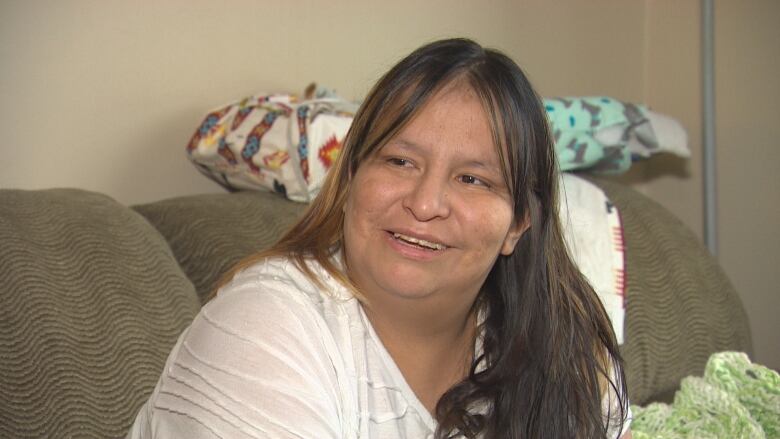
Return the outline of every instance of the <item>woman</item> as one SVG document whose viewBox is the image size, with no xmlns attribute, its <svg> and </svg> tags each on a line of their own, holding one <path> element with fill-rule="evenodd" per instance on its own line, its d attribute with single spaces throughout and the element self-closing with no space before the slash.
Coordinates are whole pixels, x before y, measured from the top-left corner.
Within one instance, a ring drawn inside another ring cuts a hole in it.
<svg viewBox="0 0 780 439">
<path fill-rule="evenodd" d="M 447 438 L 452 437 L 563 438 L 628 437 L 627 400 L 617 343 L 603 307 L 566 252 L 557 215 L 557 166 L 543 108 L 522 71 L 508 57 L 466 39 L 438 41 L 416 50 L 389 71 L 371 91 L 354 120 L 339 159 L 307 213 L 273 248 L 244 262 L 181 337 L 149 402 L 142 408 L 129 437 Z"/>
</svg>

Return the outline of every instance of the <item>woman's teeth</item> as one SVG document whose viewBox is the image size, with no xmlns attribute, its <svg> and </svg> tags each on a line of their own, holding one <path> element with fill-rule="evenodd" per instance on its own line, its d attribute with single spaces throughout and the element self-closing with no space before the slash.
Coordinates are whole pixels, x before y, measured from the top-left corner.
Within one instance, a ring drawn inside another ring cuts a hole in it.
<svg viewBox="0 0 780 439">
<path fill-rule="evenodd" d="M 397 239 L 403 240 L 403 241 L 414 244 L 418 246 L 435 250 L 442 250 L 446 249 L 446 246 L 442 244 L 432 242 L 425 240 L 412 237 L 398 233 L 393 233 L 393 236 Z"/>
</svg>

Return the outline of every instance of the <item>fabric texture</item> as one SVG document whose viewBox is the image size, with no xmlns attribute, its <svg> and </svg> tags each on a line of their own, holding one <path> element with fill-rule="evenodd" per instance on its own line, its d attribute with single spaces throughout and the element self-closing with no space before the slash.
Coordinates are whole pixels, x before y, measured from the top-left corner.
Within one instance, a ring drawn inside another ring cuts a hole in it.
<svg viewBox="0 0 780 439">
<path fill-rule="evenodd" d="M 181 197 L 135 206 L 135 210 L 146 218 L 165 238 L 185 273 L 194 284 L 202 303 L 212 294 L 221 276 L 242 259 L 272 245 L 304 210 L 307 205 L 292 202 L 275 193 L 258 191 L 229 194 L 212 194 Z"/>
<path fill-rule="evenodd" d="M 624 344 L 625 290 L 625 258 L 622 226 L 618 210 L 599 187 L 578 176 L 567 173 L 561 173 L 561 195 L 559 199 L 559 213 L 568 250 L 574 261 L 600 298 L 611 321 L 618 343 Z"/>
<path fill-rule="evenodd" d="M 645 404 L 651 400 L 668 399 L 679 386 L 681 379 L 689 375 L 701 375 L 711 353 L 729 350 L 751 353 L 752 345 L 748 320 L 737 293 L 716 261 L 691 231 L 667 210 L 647 197 L 624 185 L 604 179 L 592 179 L 620 209 L 624 235 L 626 258 L 626 311 L 625 344 L 620 348 L 624 357 L 629 395 L 634 403 Z"/>
<path fill-rule="evenodd" d="M 54 190 L 40 191 L 0 190 L 0 377 L 0 437 L 15 438 L 67 437 L 90 438 L 118 437 L 124 434 L 158 378 L 168 351 L 199 308 L 194 287 L 182 272 L 162 237 L 137 214 L 104 195 L 78 190 Z"/>
<path fill-rule="evenodd" d="M 316 97 L 300 101 L 297 96 L 288 94 L 257 94 L 210 112 L 197 128 L 186 149 L 188 156 L 200 171 L 228 189 L 258 189 L 275 191 L 292 200 L 303 202 L 311 201 L 318 193 L 327 172 L 340 152 L 343 141 L 358 106 L 335 96 Z"/>
<path fill-rule="evenodd" d="M 645 106 L 620 101 L 613 98 L 601 96 L 575 97 L 545 98 L 544 104 L 555 141 L 559 166 L 563 171 L 584 170 L 594 173 L 613 174 L 625 172 L 630 167 L 633 160 L 647 158 L 654 154 L 665 152 L 688 158 L 690 154 L 687 144 L 687 135 L 681 124 L 671 117 L 650 111 Z"/>
<path fill-rule="evenodd" d="M 269 437 L 397 439 L 431 437 L 435 423 L 410 390 L 367 322 L 358 301 L 317 264 L 312 264 L 313 271 L 330 290 L 323 291 L 302 274 L 289 260 L 274 259 L 254 266 L 240 274 L 203 308 L 171 354 L 159 383 L 128 436 L 134 439 L 180 437 L 182 431 L 199 438 L 264 438 Z"/>
<path fill-rule="evenodd" d="M 197 127 L 186 148 L 187 155 L 199 171 L 229 190 L 251 190 L 274 191 L 294 201 L 309 202 L 317 195 L 328 171 L 340 153 L 343 142 L 359 105 L 341 98 L 332 90 L 319 86 L 315 94 L 303 100 L 292 94 L 257 94 L 210 111 Z M 602 96 L 544 98 L 543 102 L 554 137 L 559 166 L 564 171 L 584 170 L 598 174 L 612 174 L 626 172 L 633 161 L 647 158 L 654 154 L 667 153 L 690 158 L 686 131 L 677 119 L 649 110 L 644 106 Z"/>
<path fill-rule="evenodd" d="M 708 361 L 703 377 L 690 376 L 683 379 L 680 390 L 676 393 L 673 404 L 654 403 L 644 407 L 633 406 L 635 417 L 633 436 L 637 439 L 681 439 L 693 437 L 700 439 L 739 438 L 764 439 L 780 439 L 780 374 L 768 368 L 751 362 L 746 354 L 737 352 L 721 352 L 712 355 Z"/>
<path fill-rule="evenodd" d="M 395 439 L 400 438 L 431 438 L 436 427 L 435 421 L 419 401 L 377 336 L 357 300 L 318 264 L 312 262 L 309 267 L 326 288 L 319 288 L 289 260 L 276 258 L 259 263 L 241 273 L 221 290 L 217 297 L 208 303 L 180 339 L 170 356 L 162 376 L 149 401 L 142 409 L 127 438 L 145 439 L 181 436 L 182 432 L 202 438 L 263 438 L 270 437 Z"/>
</svg>

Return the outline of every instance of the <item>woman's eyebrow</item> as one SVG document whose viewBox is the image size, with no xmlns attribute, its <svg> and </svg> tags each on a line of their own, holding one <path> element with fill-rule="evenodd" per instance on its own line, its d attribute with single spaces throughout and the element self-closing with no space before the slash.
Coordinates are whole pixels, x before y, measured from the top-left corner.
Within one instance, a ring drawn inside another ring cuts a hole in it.
<svg viewBox="0 0 780 439">
<path fill-rule="evenodd" d="M 489 172 L 501 173 L 501 168 L 499 164 L 493 161 L 487 161 L 480 159 L 470 159 L 460 163 L 461 166 L 478 168 L 483 169 Z M 402 149 L 403 150 L 421 154 L 425 152 L 426 149 L 418 143 L 402 138 L 394 138 L 387 142 L 386 146 L 391 144 Z"/>
<path fill-rule="evenodd" d="M 423 152 L 424 148 L 420 145 L 414 142 L 405 139 L 399 138 L 394 138 L 387 142 L 387 146 L 391 144 L 395 146 L 401 147 L 402 149 L 409 150 L 413 152 Z"/>
</svg>

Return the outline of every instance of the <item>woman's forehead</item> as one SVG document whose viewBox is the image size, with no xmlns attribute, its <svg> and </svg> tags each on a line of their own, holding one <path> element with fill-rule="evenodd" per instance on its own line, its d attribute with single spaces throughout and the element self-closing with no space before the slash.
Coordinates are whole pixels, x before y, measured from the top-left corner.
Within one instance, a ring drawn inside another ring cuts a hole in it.
<svg viewBox="0 0 780 439">
<path fill-rule="evenodd" d="M 402 136 L 405 130 L 415 123 L 425 111 L 443 99 L 454 96 L 471 99 L 477 104 L 473 111 L 484 123 L 490 134 L 491 156 L 495 161 L 494 166 L 504 167 L 505 176 L 511 175 L 510 155 L 507 150 L 507 145 L 503 138 L 503 127 L 504 123 L 501 119 L 501 110 L 490 107 L 495 105 L 495 100 L 489 97 L 490 91 L 476 85 L 474 79 L 465 73 L 458 75 L 435 87 L 429 97 L 392 131 L 387 133 L 388 127 L 398 123 L 404 110 L 416 88 L 423 86 L 419 84 L 411 84 L 395 96 L 378 116 L 370 125 L 369 130 L 374 130 L 377 137 L 368 135 L 375 140 L 363 145 L 369 148 L 358 154 L 358 162 L 378 152 L 386 145 L 392 141 L 405 140 Z M 382 132 L 385 132 L 385 138 L 378 138 Z"/>
</svg>

